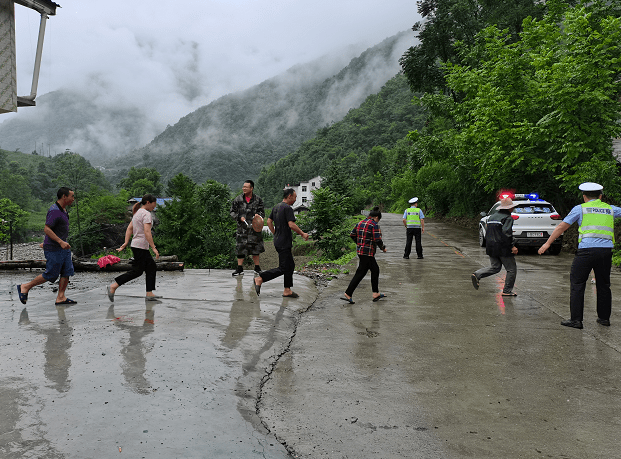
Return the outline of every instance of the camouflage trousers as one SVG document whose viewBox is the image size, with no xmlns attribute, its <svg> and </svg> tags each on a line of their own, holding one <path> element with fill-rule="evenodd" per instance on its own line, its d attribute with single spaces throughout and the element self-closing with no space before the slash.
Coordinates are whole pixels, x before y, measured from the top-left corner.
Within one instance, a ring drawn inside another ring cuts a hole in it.
<svg viewBox="0 0 621 459">
<path fill-rule="evenodd" d="M 237 258 L 244 258 L 249 255 L 258 255 L 265 251 L 263 237 L 260 232 L 255 232 L 251 229 L 247 232 L 236 232 L 236 250 Z"/>
</svg>

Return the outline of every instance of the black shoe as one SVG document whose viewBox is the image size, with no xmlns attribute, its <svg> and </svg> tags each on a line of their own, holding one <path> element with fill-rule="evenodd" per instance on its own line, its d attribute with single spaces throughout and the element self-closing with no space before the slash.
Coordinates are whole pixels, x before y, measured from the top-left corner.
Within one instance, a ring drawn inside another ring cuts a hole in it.
<svg viewBox="0 0 621 459">
<path fill-rule="evenodd" d="M 255 265 L 254 270 L 256 273 L 260 274 L 262 271 L 259 265 Z"/>
<path fill-rule="evenodd" d="M 422 259 L 425 257 L 421 256 L 418 256 L 417 259 Z"/>
<path fill-rule="evenodd" d="M 244 274 L 243 269 L 241 270 L 237 269 L 239 270 L 237 270 L 232 273 L 232 276 L 239 276 Z"/>
<path fill-rule="evenodd" d="M 579 329 L 583 329 L 583 326 L 582 321 L 567 319 L 569 320 L 563 320 L 561 323 L 561 325 L 565 326 Z"/>
<path fill-rule="evenodd" d="M 471 279 L 474 287 L 477 291 L 479 288 L 479 280 L 475 274 L 471 274 Z"/>
<path fill-rule="evenodd" d="M 409 256 L 404 255 L 403 258 L 405 259 L 409 259 Z"/>
<path fill-rule="evenodd" d="M 598 318 L 596 322 L 604 326 L 610 326 L 610 321 L 607 319 L 602 319 Z"/>
</svg>

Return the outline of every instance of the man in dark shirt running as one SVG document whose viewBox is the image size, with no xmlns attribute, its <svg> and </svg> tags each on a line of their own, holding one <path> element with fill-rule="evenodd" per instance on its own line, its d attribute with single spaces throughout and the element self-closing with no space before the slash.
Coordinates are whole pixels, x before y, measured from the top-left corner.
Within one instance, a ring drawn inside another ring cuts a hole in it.
<svg viewBox="0 0 621 459">
<path fill-rule="evenodd" d="M 296 200 L 297 196 L 295 190 L 289 188 L 284 190 L 283 197 L 283 201 L 274 207 L 267 221 L 268 228 L 274 235 L 274 244 L 279 256 L 279 267 L 266 271 L 262 271 L 259 276 L 254 278 L 255 288 L 258 296 L 263 282 L 267 282 L 284 274 L 284 288 L 283 297 L 296 298 L 300 296 L 291 290 L 293 283 L 293 273 L 295 269 L 295 264 L 291 250 L 292 246 L 292 236 L 291 231 L 294 231 L 301 236 L 304 240 L 308 240 L 309 235 L 301 230 L 295 222 L 296 220 L 291 206 Z"/>
<path fill-rule="evenodd" d="M 66 208 L 74 202 L 74 191 L 62 186 L 57 193 L 58 201 L 49 208 L 44 228 L 45 237 L 43 247 L 46 260 L 46 271 L 30 282 L 16 286 L 21 303 L 26 304 L 29 290 L 33 287 L 48 281 L 52 283 L 60 276 L 56 305 L 76 304 L 77 302 L 66 297 L 65 292 L 69 281 L 69 277 L 74 275 L 74 270 L 71 258 L 71 248 L 67 241 L 69 230 L 69 216 Z"/>
<path fill-rule="evenodd" d="M 512 209 L 516 206 L 511 198 L 507 197 L 500 201 L 501 205 L 496 210 L 489 218 L 487 222 L 486 242 L 486 252 L 490 259 L 491 266 L 482 268 L 471 274 L 471 278 L 474 288 L 478 290 L 480 283 L 480 279 L 493 275 L 499 272 L 503 265 L 507 271 L 502 296 L 513 297 L 518 295 L 512 291 L 515 282 L 517 271 L 515 256 L 518 252 L 518 248 L 514 246 L 513 229 L 513 219 L 511 215 Z"/>
</svg>

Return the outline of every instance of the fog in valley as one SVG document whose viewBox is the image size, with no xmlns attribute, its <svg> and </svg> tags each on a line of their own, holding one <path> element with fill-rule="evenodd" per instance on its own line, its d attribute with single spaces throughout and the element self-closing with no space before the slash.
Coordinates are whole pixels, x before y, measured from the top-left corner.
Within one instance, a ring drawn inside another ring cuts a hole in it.
<svg viewBox="0 0 621 459">
<path fill-rule="evenodd" d="M 111 0 L 103 6 L 95 3 L 67 0 L 48 21 L 36 107 L 20 108 L 16 114 L 4 115 L 0 120 L 0 149 L 56 154 L 68 149 L 84 155 L 94 164 L 102 163 L 148 144 L 159 134 L 188 114 L 226 95 L 244 91 L 267 80 L 272 87 L 270 93 L 289 94 L 282 100 L 290 105 L 296 91 L 332 77 L 366 49 L 397 33 L 408 30 L 419 19 L 415 2 L 401 0 L 344 2 L 291 2 L 264 0 L 252 2 L 248 0 L 224 1 L 183 0 L 175 3 L 156 1 L 147 6 L 136 0 Z M 372 64 L 366 63 L 360 81 L 343 80 L 336 82 L 321 103 L 322 123 L 329 123 L 340 118 L 399 71 L 398 58 L 415 40 L 411 31 L 402 37 L 389 62 L 379 58 Z M 18 95 L 29 94 L 39 22 L 38 14 L 16 4 Z M 213 126 L 198 130 L 195 143 L 221 142 L 216 118 Z M 292 106 L 288 112 L 286 124 L 295 127 L 305 108 Z M 277 119 L 271 129 L 280 130 L 283 120 Z"/>
</svg>

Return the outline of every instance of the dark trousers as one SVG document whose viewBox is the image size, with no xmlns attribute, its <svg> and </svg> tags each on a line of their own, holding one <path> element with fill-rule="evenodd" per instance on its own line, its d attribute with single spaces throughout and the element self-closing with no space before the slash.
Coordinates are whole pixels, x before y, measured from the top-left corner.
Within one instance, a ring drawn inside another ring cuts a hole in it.
<svg viewBox="0 0 621 459">
<path fill-rule="evenodd" d="M 371 278 L 372 292 L 379 293 L 379 286 L 378 286 L 380 270 L 378 264 L 373 256 L 358 255 L 359 259 L 359 265 L 345 293 L 350 297 L 352 296 L 355 290 L 366 274 L 370 269 L 371 273 Z"/>
<path fill-rule="evenodd" d="M 134 257 L 134 262 L 131 270 L 119 276 L 115 279 L 116 283 L 120 286 L 128 282 L 141 276 L 144 271 L 146 274 L 146 291 L 149 292 L 155 290 L 157 266 L 150 253 L 149 250 L 131 247 Z"/>
<path fill-rule="evenodd" d="M 276 248 L 279 256 L 279 266 L 276 268 L 261 272 L 260 276 L 264 283 L 283 275 L 284 277 L 284 288 L 291 288 L 293 285 L 293 275 L 295 268 L 295 262 L 290 247 L 286 248 Z"/>
<path fill-rule="evenodd" d="M 407 228 L 406 237 L 407 235 L 405 250 L 403 255 L 409 257 L 411 252 L 412 244 L 413 237 L 416 241 L 416 252 L 418 257 L 423 257 L 423 252 L 421 240 L 422 233 L 421 228 Z"/>
<path fill-rule="evenodd" d="M 611 269 L 612 249 L 606 248 L 589 248 L 587 249 L 580 249 L 577 251 L 571 267 L 570 278 L 571 287 L 570 294 L 570 306 L 571 320 L 583 321 L 584 295 L 587 280 L 592 269 L 594 272 L 596 281 L 597 299 L 597 314 L 600 319 L 609 320 L 611 313 L 611 304 L 610 275 Z"/>
<path fill-rule="evenodd" d="M 489 267 L 480 269 L 475 272 L 475 276 L 479 279 L 499 273 L 503 265 L 507 272 L 503 292 L 506 293 L 511 293 L 516 279 L 517 269 L 515 258 L 512 254 L 511 256 L 494 257 L 489 255 L 491 266 Z"/>
</svg>

